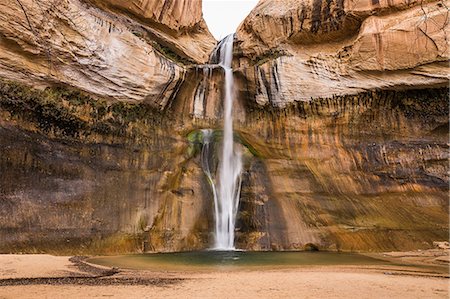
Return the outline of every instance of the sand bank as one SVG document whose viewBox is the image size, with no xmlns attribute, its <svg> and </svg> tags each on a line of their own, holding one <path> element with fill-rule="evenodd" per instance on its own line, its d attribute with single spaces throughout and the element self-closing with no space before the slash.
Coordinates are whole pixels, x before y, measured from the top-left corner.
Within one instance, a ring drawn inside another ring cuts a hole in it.
<svg viewBox="0 0 450 299">
<path fill-rule="evenodd" d="M 448 273 L 431 271 L 419 268 L 396 266 L 313 266 L 281 269 L 263 270 L 254 269 L 250 270 L 223 271 L 215 270 L 198 272 L 194 271 L 144 271 L 121 269 L 110 269 L 86 264 L 81 260 L 68 257 L 57 257 L 46 255 L 0 255 L 0 298 L 159 298 L 338 298 L 449 298 L 449 284 Z"/>
</svg>

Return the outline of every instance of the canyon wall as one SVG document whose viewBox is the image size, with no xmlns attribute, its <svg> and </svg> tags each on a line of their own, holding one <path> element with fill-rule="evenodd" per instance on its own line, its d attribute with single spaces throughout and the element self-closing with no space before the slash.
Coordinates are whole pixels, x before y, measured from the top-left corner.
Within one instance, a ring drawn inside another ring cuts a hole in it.
<svg viewBox="0 0 450 299">
<path fill-rule="evenodd" d="M 206 249 L 213 243 L 213 194 L 202 169 L 202 128 L 214 129 L 213 153 L 208 159 L 216 168 L 221 144 L 223 81 L 223 69 L 206 63 L 215 44 L 201 16 L 201 1 L 95 1 L 64 0 L 56 1 L 8 0 L 1 4 L 0 33 L 0 252 L 112 253 Z M 447 1 L 286 1 L 262 0 L 238 28 L 235 38 L 234 64 L 236 84 L 235 117 L 235 140 L 244 156 L 241 199 L 237 227 L 236 247 L 251 250 L 321 249 L 371 251 L 429 248 L 435 240 L 448 240 L 448 94 Z"/>
<path fill-rule="evenodd" d="M 102 5 L 113 8 L 117 7 L 132 12 L 133 19 L 111 9 L 100 9 L 89 1 L 69 0 L 54 0 L 50 1 L 34 0 L 7 0 L 0 4 L 2 15 L 0 19 L 0 76 L 36 87 L 44 87 L 56 84 L 69 85 L 101 97 L 130 102 L 144 102 L 164 108 L 168 101 L 174 96 L 186 73 L 186 65 L 206 62 L 215 44 L 215 40 L 209 32 L 201 16 L 201 6 L 186 7 L 190 1 L 148 1 L 139 5 L 135 3 L 119 1 L 101 1 Z M 191 16 L 183 18 L 178 23 L 174 20 L 188 8 Z M 183 26 L 183 33 L 174 33 Z"/>
<path fill-rule="evenodd" d="M 246 88 L 251 91 L 260 105 L 268 104 L 283 107 L 288 103 L 338 95 L 356 94 L 367 90 L 380 89 L 397 89 L 447 86 L 449 50 L 448 45 L 448 1 L 390 1 L 386 2 L 352 1 L 314 1 L 292 0 L 287 1 L 265 0 L 260 2 L 238 29 L 237 38 L 240 58 L 238 68 L 248 80 Z"/>
<path fill-rule="evenodd" d="M 448 86 L 449 82 L 448 63 L 448 1 L 348 1 L 262 0 L 238 28 L 236 35 L 236 76 L 240 82 L 238 90 L 245 121 L 239 129 L 260 156 L 248 169 L 245 175 L 240 233 L 242 247 L 260 249 L 304 248 L 309 242 L 328 249 L 363 250 L 386 250 L 425 247 L 430 246 L 431 239 L 447 239 L 448 227 Z"/>
<path fill-rule="evenodd" d="M 31 0 L 9 1 L 0 3 L 0 78 L 1 92 L 0 99 L 1 181 L 0 194 L 2 210 L 0 218 L 0 242 L 2 251 L 64 250 L 121 252 L 141 250 L 143 239 L 166 200 L 177 196 L 175 185 L 184 151 L 188 148 L 185 136 L 175 126 L 175 118 L 168 110 L 180 90 L 193 65 L 206 62 L 216 43 L 206 26 L 201 14 L 201 1 L 89 1 L 67 0 L 49 1 Z M 189 232 L 191 227 L 181 222 L 178 227 Z M 191 219 L 189 213 L 184 213 L 186 219 Z"/>
<path fill-rule="evenodd" d="M 431 90 L 387 91 L 361 93 L 356 96 L 335 97 L 306 103 L 299 103 L 282 111 L 268 111 L 256 108 L 248 117 L 246 124 L 240 131 L 257 154 L 245 174 L 243 193 L 243 214 L 241 218 L 242 243 L 251 248 L 276 249 L 294 248 L 301 249 L 308 243 L 316 244 L 319 248 L 351 250 L 403 250 L 409 248 L 428 248 L 433 239 L 446 239 L 448 231 L 448 146 L 446 142 L 448 135 L 447 88 Z"/>
</svg>

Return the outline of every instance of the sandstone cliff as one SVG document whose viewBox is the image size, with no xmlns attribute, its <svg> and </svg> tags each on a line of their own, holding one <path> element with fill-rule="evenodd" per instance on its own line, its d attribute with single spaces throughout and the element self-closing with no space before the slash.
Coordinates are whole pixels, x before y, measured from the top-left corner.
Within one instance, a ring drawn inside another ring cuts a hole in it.
<svg viewBox="0 0 450 299">
<path fill-rule="evenodd" d="M 199 29 L 206 29 L 204 21 L 202 17 L 202 1 L 174 1 L 166 0 L 162 1 L 152 0 L 146 0 L 142 1 L 134 0 L 130 1 L 118 0 L 112 0 L 102 1 L 90 0 L 100 6 L 116 8 L 123 11 L 128 12 L 135 17 L 154 24 L 160 24 L 174 31 L 175 34 L 180 35 L 186 32 L 192 31 L 196 31 Z"/>
<path fill-rule="evenodd" d="M 199 1 L 91 1 L 68 0 L 52 1 L 8 0 L 0 4 L 0 147 L 0 252 L 35 251 L 79 253 L 113 253 L 204 249 L 212 243 L 213 209 L 212 192 L 202 170 L 202 128 L 213 129 L 211 164 L 217 166 L 221 144 L 223 71 L 220 67 L 200 64 L 206 62 L 214 43 L 201 18 Z M 258 250 L 285 249 L 304 249 L 310 243 L 324 250 L 405 250 L 431 247 L 434 241 L 448 239 L 448 64 L 446 2 L 428 1 L 284 1 L 262 0 L 240 27 L 236 36 L 234 65 L 237 90 L 235 104 L 235 140 L 244 156 L 241 201 L 236 232 L 238 248 Z"/>
<path fill-rule="evenodd" d="M 249 85 L 248 89 L 260 105 L 269 104 L 276 106 L 282 106 L 295 101 L 349 94 L 355 94 L 366 90 L 417 87 L 444 86 L 448 84 L 448 1 L 375 1 L 314 1 L 292 0 L 287 1 L 265 0 L 260 2 L 238 29 L 237 36 L 241 58 L 239 66 Z"/>
<path fill-rule="evenodd" d="M 192 1 L 148 1 L 144 2 L 98 1 L 109 9 L 99 9 L 94 1 L 64 0 L 43 1 L 39 0 L 7 0 L 0 4 L 0 77 L 16 80 L 34 86 L 46 86 L 59 83 L 73 86 L 99 96 L 125 101 L 143 101 L 163 108 L 174 95 L 186 72 L 184 65 L 205 62 L 216 43 L 207 29 L 201 16 L 201 4 L 192 5 Z M 125 16 L 117 7 L 131 13 L 131 17 Z M 175 34 L 180 28 L 184 30 Z"/>
</svg>

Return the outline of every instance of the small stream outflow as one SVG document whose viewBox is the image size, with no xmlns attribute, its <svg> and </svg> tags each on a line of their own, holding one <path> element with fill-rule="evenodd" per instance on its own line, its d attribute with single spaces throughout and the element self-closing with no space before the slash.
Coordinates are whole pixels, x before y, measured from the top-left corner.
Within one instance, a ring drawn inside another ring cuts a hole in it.
<svg viewBox="0 0 450 299">
<path fill-rule="evenodd" d="M 215 183 L 209 164 L 209 157 L 211 149 L 212 130 L 203 130 L 203 142 L 202 158 L 203 168 L 213 190 L 214 199 L 215 243 L 213 249 L 222 250 L 234 250 L 235 227 L 240 195 L 242 163 L 241 154 L 234 146 L 233 129 L 233 116 L 234 82 L 232 66 L 234 34 L 231 34 L 221 41 L 213 55 L 218 57 L 219 66 L 223 68 L 225 73 L 224 84 L 224 117 L 222 151 L 219 163 L 219 172 L 218 179 Z M 218 58 L 212 58 L 213 61 Z"/>
</svg>

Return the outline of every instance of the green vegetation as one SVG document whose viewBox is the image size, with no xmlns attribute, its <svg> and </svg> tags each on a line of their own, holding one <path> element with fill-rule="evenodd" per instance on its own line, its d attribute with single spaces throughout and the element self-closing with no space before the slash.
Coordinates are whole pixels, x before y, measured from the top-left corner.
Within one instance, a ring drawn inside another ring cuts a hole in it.
<svg viewBox="0 0 450 299">
<path fill-rule="evenodd" d="M 155 50 L 162 55 L 168 59 L 178 64 L 185 65 L 191 65 L 196 63 L 192 60 L 186 57 L 183 57 L 178 54 L 170 48 L 166 46 L 160 44 L 156 42 L 152 42 L 152 45 Z"/>
<path fill-rule="evenodd" d="M 285 51 L 274 50 L 270 50 L 270 51 L 254 58 L 252 61 L 252 65 L 260 66 L 271 60 L 277 59 L 278 58 L 282 56 L 287 56 L 287 53 L 283 52 Z"/>
<path fill-rule="evenodd" d="M 201 151 L 201 146 L 203 143 L 203 134 L 202 130 L 195 130 L 190 132 L 187 136 L 188 141 L 191 145 L 188 150 L 189 152 L 189 156 L 194 156 Z M 248 139 L 238 132 L 234 132 L 234 141 L 241 144 L 246 147 L 253 156 L 260 158 L 264 156 L 248 141 Z M 217 140 L 222 138 L 223 132 L 222 130 L 213 130 L 213 141 L 217 143 Z"/>
<path fill-rule="evenodd" d="M 239 143 L 243 145 L 249 150 L 252 155 L 259 158 L 263 158 L 263 157 L 262 153 L 257 150 L 248 140 L 249 139 L 245 138 L 243 134 L 239 133 L 235 133 L 235 137 L 234 137 Z"/>
<path fill-rule="evenodd" d="M 173 50 L 170 45 L 168 46 L 162 42 L 158 42 L 159 38 L 145 30 L 135 30 L 131 32 L 137 37 L 143 41 L 152 45 L 155 50 L 164 57 L 173 62 L 180 65 L 185 66 L 196 64 L 196 62 L 188 57 L 180 55 Z"/>
<path fill-rule="evenodd" d="M 126 137 L 131 138 L 146 135 L 147 131 L 157 126 L 161 127 L 163 120 L 163 113 L 155 108 L 143 103 L 138 104 L 119 102 L 112 102 L 102 99 L 96 99 L 86 93 L 65 86 L 49 87 L 43 90 L 34 89 L 14 82 L 0 81 L 0 111 L 7 111 L 11 118 L 18 121 L 22 121 L 35 126 L 36 130 L 59 137 L 84 138 L 94 134 L 106 136 Z"/>
<path fill-rule="evenodd" d="M 190 132 L 187 136 L 189 142 L 189 146 L 187 150 L 187 157 L 194 157 L 201 152 L 204 141 L 203 138 L 204 138 L 202 130 L 195 130 Z M 253 156 L 258 158 L 262 158 L 265 156 L 261 152 L 256 149 L 248 139 L 249 136 L 243 136 L 246 134 L 238 132 L 234 132 L 234 141 L 244 146 L 249 152 Z M 214 143 L 218 143 L 217 142 L 222 139 L 223 131 L 221 130 L 213 130 L 213 134 L 212 138 Z"/>
</svg>

